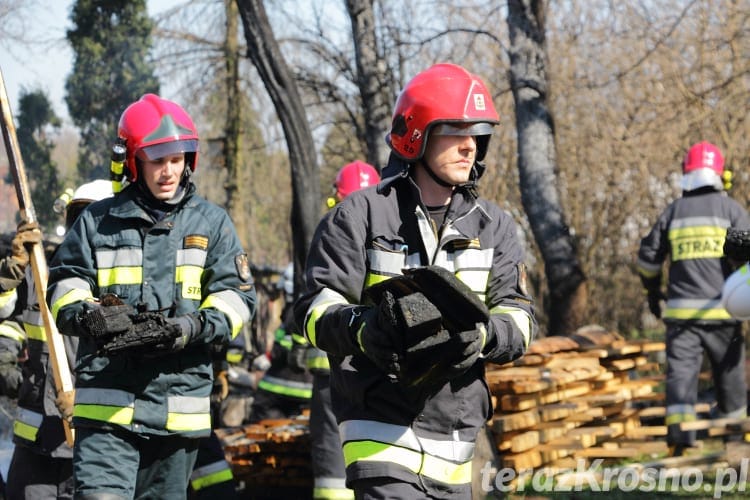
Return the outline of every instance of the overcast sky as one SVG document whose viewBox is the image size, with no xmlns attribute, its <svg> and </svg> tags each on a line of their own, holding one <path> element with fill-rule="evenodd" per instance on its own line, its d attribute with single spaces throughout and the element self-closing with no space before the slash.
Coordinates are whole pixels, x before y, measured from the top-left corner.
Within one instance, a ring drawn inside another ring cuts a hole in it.
<svg viewBox="0 0 750 500">
<path fill-rule="evenodd" d="M 34 9 L 32 17 L 33 21 L 29 27 L 34 39 L 46 41 L 30 48 L 14 47 L 12 52 L 0 49 L 0 67 L 7 90 L 11 109 L 15 117 L 17 111 L 19 94 L 22 87 L 29 89 L 40 88 L 47 92 L 56 114 L 62 118 L 66 123 L 70 123 L 64 99 L 64 83 L 72 68 L 72 51 L 65 38 L 65 32 L 70 27 L 69 12 L 74 2 L 70 0 L 55 0 L 42 2 L 45 6 Z M 147 0 L 149 15 L 154 15 L 186 0 Z"/>
</svg>

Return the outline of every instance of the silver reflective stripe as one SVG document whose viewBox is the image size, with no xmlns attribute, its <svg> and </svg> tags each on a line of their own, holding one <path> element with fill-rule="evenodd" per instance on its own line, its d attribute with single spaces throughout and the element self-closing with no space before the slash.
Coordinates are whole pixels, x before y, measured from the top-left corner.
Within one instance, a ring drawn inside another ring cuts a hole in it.
<svg viewBox="0 0 750 500">
<path fill-rule="evenodd" d="M 337 489 L 346 489 L 345 478 L 325 477 L 316 477 L 314 480 L 314 488 Z"/>
<path fill-rule="evenodd" d="M 719 411 L 717 412 L 717 416 L 721 418 L 745 418 L 747 415 L 747 410 L 744 406 L 737 409 L 728 413 L 723 413 Z"/>
<path fill-rule="evenodd" d="M 117 267 L 140 267 L 143 261 L 142 250 L 139 248 L 129 247 L 110 250 L 96 250 L 95 253 L 97 268 L 102 269 L 107 269 Z"/>
<path fill-rule="evenodd" d="M 393 445 L 413 450 L 419 452 L 424 452 L 437 457 L 455 462 L 464 462 L 469 460 L 473 457 L 474 449 L 474 443 L 467 441 L 461 441 L 456 438 L 441 440 L 418 437 L 410 427 L 367 420 L 349 420 L 341 423 L 339 428 L 342 444 L 352 441 L 370 440 Z"/>
<path fill-rule="evenodd" d="M 236 291 L 232 290 L 224 290 L 210 295 L 218 298 L 229 306 L 238 314 L 243 324 L 249 322 L 251 318 L 251 313 L 249 308 Z"/>
<path fill-rule="evenodd" d="M 17 416 L 17 420 L 25 424 L 38 429 L 41 425 L 43 420 L 43 415 L 25 408 L 19 407 L 19 412 Z"/>
<path fill-rule="evenodd" d="M 79 290 L 83 290 L 91 293 L 91 287 L 87 281 L 77 277 L 75 278 L 67 278 L 56 283 L 54 287 L 54 292 L 50 299 L 50 303 L 53 304 L 70 291 Z"/>
<path fill-rule="evenodd" d="M 177 250 L 176 259 L 176 266 L 189 265 L 204 268 L 207 256 L 207 252 L 208 251 L 196 248 L 189 248 L 187 249 L 181 249 Z"/>
<path fill-rule="evenodd" d="M 416 209 L 416 215 L 421 237 L 425 247 L 426 253 L 430 262 L 433 263 L 435 260 L 435 256 L 438 246 L 438 241 L 431 223 L 430 220 L 419 206 Z M 450 230 L 448 227 L 446 230 Z"/>
<path fill-rule="evenodd" d="M 641 259 L 637 259 L 637 268 L 647 277 L 652 277 L 656 275 L 660 272 L 662 267 L 662 263 L 650 263 L 645 261 Z"/>
<path fill-rule="evenodd" d="M 369 272 L 382 275 L 395 276 L 400 275 L 406 261 L 406 253 L 392 252 L 375 249 L 367 249 L 367 257 L 369 261 Z"/>
<path fill-rule="evenodd" d="M 114 389 L 90 388 L 77 388 L 75 394 L 75 404 L 112 406 L 119 407 L 127 407 L 134 408 L 135 397 L 134 394 L 125 391 Z"/>
<path fill-rule="evenodd" d="M 719 217 L 702 216 L 698 217 L 689 217 L 674 219 L 670 222 L 669 230 L 689 227 L 708 226 L 726 228 L 731 227 L 731 220 Z"/>
<path fill-rule="evenodd" d="M 669 299 L 667 302 L 667 307 L 671 309 L 687 309 L 698 310 L 719 309 L 723 309 L 720 299 Z"/>
<path fill-rule="evenodd" d="M 170 412 L 186 414 L 195 414 L 206 413 L 210 411 L 210 402 L 209 398 L 205 397 L 175 396 L 169 396 L 167 399 L 168 411 Z"/>
<path fill-rule="evenodd" d="M 193 481 L 217 472 L 219 472 L 230 468 L 228 463 L 224 460 L 220 460 L 194 469 L 190 476 L 190 480 Z"/>
<path fill-rule="evenodd" d="M 694 405 L 690 404 L 675 404 L 666 406 L 666 414 L 681 414 L 692 415 L 696 413 Z"/>
</svg>

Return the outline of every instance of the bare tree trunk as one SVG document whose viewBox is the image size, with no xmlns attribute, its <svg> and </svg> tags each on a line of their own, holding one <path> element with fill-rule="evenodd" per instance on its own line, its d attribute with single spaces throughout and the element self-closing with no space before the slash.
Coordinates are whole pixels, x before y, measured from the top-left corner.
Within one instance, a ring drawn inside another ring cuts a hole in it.
<svg viewBox="0 0 750 500">
<path fill-rule="evenodd" d="M 544 261 L 549 291 L 549 335 L 569 335 L 580 325 L 587 305 L 587 293 L 586 278 L 579 264 L 574 243 L 569 231 L 556 187 L 556 156 L 553 118 L 547 102 L 549 89 L 545 34 L 546 0 L 508 0 L 508 20 L 510 39 L 510 77 L 515 103 L 518 144 L 518 155 L 522 202 Z"/>
<path fill-rule="evenodd" d="M 303 279 L 301 270 L 304 269 L 308 248 L 320 217 L 321 199 L 320 192 L 318 166 L 315 153 L 314 143 L 300 95 L 273 33 L 262 0 L 236 0 L 243 24 L 248 50 L 248 56 L 256 68 L 273 103 L 283 129 L 286 138 L 292 175 L 292 204 L 291 219 L 295 275 L 295 290 L 299 290 Z"/>
<path fill-rule="evenodd" d="M 364 116 L 365 140 L 367 147 L 367 162 L 380 169 L 386 165 L 390 151 L 384 139 L 385 135 L 390 127 L 390 109 L 392 97 L 389 91 L 391 79 L 384 59 L 378 51 L 372 0 L 347 0 L 345 4 L 351 20 L 357 70 L 357 83 L 361 98 Z"/>
<path fill-rule="evenodd" d="M 242 110 L 242 98 L 240 89 L 238 41 L 238 11 L 234 0 L 224 0 L 226 23 L 226 36 L 224 46 L 226 77 L 225 85 L 227 94 L 227 108 L 224 147 L 225 166 L 227 175 L 225 189 L 227 198 L 226 207 L 237 228 L 244 248 L 248 248 L 246 238 L 247 231 L 245 221 L 251 215 L 245 213 L 241 193 L 250 191 L 247 186 L 240 190 L 242 179 L 242 155 L 240 145 Z"/>
</svg>

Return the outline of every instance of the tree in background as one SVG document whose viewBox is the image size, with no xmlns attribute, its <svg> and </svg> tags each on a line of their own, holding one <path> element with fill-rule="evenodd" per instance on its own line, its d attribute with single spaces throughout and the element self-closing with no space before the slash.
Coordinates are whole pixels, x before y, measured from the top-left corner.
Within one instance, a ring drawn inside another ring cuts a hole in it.
<svg viewBox="0 0 750 500">
<path fill-rule="evenodd" d="M 38 221 L 47 230 L 52 229 L 57 222 L 58 217 L 52 209 L 54 200 L 61 192 L 56 163 L 51 158 L 54 142 L 48 135 L 49 128 L 56 129 L 60 127 L 60 120 L 55 114 L 46 94 L 40 90 L 28 91 L 23 89 L 19 98 L 19 106 L 17 134 L 20 151 L 22 156 Z"/>
<path fill-rule="evenodd" d="M 72 8 L 71 19 L 74 27 L 67 31 L 67 39 L 74 50 L 74 63 L 73 70 L 66 80 L 66 103 L 73 122 L 80 130 L 81 135 L 78 164 L 78 173 L 82 179 L 109 178 L 110 147 L 116 139 L 119 117 L 127 105 L 137 100 L 145 93 L 159 93 L 159 84 L 148 56 L 151 45 L 151 32 L 153 25 L 147 13 L 145 0 L 77 0 Z"/>
</svg>

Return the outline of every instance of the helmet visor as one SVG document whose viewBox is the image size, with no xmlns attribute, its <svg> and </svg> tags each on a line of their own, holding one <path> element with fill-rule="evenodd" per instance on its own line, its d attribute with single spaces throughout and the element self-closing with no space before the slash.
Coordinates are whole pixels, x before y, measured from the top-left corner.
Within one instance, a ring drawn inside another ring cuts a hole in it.
<svg viewBox="0 0 750 500">
<path fill-rule="evenodd" d="M 140 151 L 145 158 L 152 161 L 172 155 L 181 153 L 198 152 L 198 140 L 191 139 L 189 140 L 184 140 L 172 141 L 144 147 Z"/>
<path fill-rule="evenodd" d="M 459 122 L 457 123 L 443 123 L 435 125 L 430 132 L 431 135 L 446 136 L 468 136 L 491 135 L 493 132 L 494 125 L 487 122 L 479 122 L 468 125 L 464 123 Z"/>
</svg>

